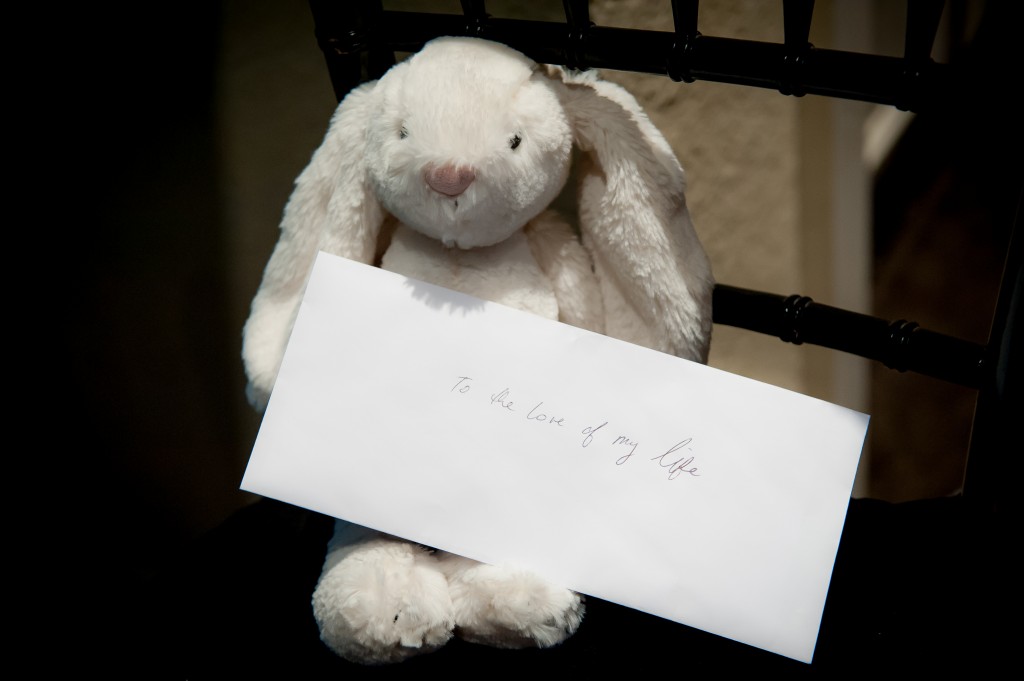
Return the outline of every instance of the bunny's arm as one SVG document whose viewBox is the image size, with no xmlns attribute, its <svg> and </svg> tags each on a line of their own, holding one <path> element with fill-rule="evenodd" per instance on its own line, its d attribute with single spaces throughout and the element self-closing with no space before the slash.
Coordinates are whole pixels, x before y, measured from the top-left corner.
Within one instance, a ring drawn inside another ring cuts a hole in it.
<svg viewBox="0 0 1024 681">
<path fill-rule="evenodd" d="M 258 410 L 266 407 L 316 254 L 320 250 L 365 263 L 372 263 L 376 256 L 377 240 L 384 214 L 380 204 L 369 189 L 365 165 L 365 131 L 373 106 L 374 83 L 368 83 L 349 94 L 336 111 L 324 140 L 298 178 L 283 215 L 280 236 L 265 270 L 243 331 L 243 358 L 249 383 L 247 393 L 250 401 Z"/>
<path fill-rule="evenodd" d="M 527 225 L 525 231 L 532 255 L 543 272 L 551 282 L 558 305 L 560 321 L 598 333 L 605 333 L 605 313 L 601 293 L 591 259 L 570 226 L 553 211 L 545 211 Z"/>
</svg>

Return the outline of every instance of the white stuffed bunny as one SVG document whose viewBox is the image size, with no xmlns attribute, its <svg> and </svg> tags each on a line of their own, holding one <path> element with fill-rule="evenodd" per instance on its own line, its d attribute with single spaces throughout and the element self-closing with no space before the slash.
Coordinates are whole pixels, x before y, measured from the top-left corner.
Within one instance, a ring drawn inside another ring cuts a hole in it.
<svg viewBox="0 0 1024 681">
<path fill-rule="evenodd" d="M 471 38 L 440 38 L 374 81 L 351 92 L 337 109 L 323 143 L 297 181 L 283 218 L 281 232 L 245 326 L 243 352 L 252 403 L 262 409 L 268 401 L 315 254 L 321 250 L 700 362 L 706 361 L 711 329 L 712 279 L 709 264 L 692 226 L 685 203 L 683 170 L 666 142 L 626 90 L 592 76 L 539 65 L 504 45 Z M 584 614 L 581 596 L 524 572 L 482 564 L 339 521 L 312 602 L 323 641 L 340 656 L 362 663 L 392 662 L 442 646 L 455 632 L 466 639 L 503 647 L 556 645 L 575 632 Z M 549 208 L 569 177 L 574 145 L 578 148 L 579 206 L 575 228 Z"/>
</svg>

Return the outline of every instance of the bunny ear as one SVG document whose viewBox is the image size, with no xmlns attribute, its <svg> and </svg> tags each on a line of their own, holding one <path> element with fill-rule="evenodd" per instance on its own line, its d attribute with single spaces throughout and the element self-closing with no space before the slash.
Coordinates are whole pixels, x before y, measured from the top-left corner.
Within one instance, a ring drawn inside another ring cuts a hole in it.
<svg viewBox="0 0 1024 681">
<path fill-rule="evenodd" d="M 667 142 L 630 94 L 617 85 L 587 75 L 564 75 L 566 108 L 573 123 L 577 144 L 587 155 L 580 167 L 579 214 L 584 243 L 591 250 L 605 300 L 606 334 L 696 361 L 706 362 L 711 332 L 711 297 L 713 285 L 710 264 L 691 223 L 684 196 L 685 174 Z"/>
<path fill-rule="evenodd" d="M 376 83 L 368 83 L 351 92 L 336 110 L 324 140 L 298 178 L 283 215 L 280 236 L 265 270 L 243 331 L 243 358 L 249 383 L 247 391 L 251 403 L 258 409 L 265 407 L 275 380 L 316 253 L 320 250 L 365 263 L 373 262 L 384 212 L 368 186 L 365 143 L 367 126 L 374 108 Z"/>
</svg>

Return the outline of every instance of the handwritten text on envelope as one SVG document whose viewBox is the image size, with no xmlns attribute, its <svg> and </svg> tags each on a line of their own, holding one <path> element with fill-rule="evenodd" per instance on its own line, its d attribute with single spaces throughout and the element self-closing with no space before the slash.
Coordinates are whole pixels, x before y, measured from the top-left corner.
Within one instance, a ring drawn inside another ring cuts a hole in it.
<svg viewBox="0 0 1024 681">
<path fill-rule="evenodd" d="M 482 561 L 524 565 L 552 582 L 806 662 L 810 662 L 867 424 L 866 415 L 768 385 L 321 253 L 318 257 L 242 485 L 244 489 Z"/>
</svg>

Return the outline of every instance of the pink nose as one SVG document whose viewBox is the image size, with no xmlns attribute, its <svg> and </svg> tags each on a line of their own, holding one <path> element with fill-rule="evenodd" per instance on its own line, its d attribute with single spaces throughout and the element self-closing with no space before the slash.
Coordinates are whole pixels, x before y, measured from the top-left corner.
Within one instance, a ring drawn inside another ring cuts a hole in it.
<svg viewBox="0 0 1024 681">
<path fill-rule="evenodd" d="M 430 187 L 439 193 L 452 197 L 458 196 L 464 192 L 475 179 L 475 173 L 471 167 L 447 164 L 440 166 L 429 166 L 425 171 L 425 180 Z"/>
</svg>

